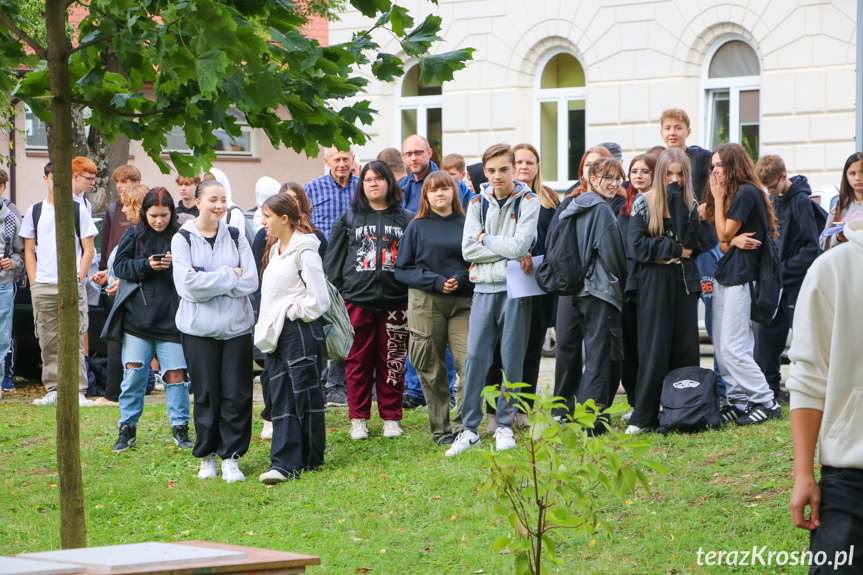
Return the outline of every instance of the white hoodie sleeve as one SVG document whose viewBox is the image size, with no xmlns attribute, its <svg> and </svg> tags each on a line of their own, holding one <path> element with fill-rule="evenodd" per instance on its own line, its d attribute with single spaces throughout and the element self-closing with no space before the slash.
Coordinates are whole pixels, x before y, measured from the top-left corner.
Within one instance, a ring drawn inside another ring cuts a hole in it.
<svg viewBox="0 0 863 575">
<path fill-rule="evenodd" d="M 322 261 L 317 251 L 310 249 L 304 249 L 300 255 L 302 266 L 301 278 L 305 285 L 305 294 L 303 298 L 288 306 L 286 315 L 288 319 L 293 320 L 301 319 L 306 322 L 310 322 L 322 316 L 329 308 L 331 304 L 326 279 L 324 274 Z"/>
</svg>

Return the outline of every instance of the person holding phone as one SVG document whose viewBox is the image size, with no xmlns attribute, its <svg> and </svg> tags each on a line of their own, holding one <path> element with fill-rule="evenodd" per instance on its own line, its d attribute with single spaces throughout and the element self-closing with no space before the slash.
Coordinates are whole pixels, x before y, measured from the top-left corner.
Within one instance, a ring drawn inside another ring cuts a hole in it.
<svg viewBox="0 0 863 575">
<path fill-rule="evenodd" d="M 118 246 L 113 266 L 120 283 L 115 302 L 101 338 L 122 342 L 122 361 L 124 372 L 119 399 L 120 411 L 118 438 L 111 451 L 124 452 L 136 444 L 136 427 L 143 410 L 150 361 L 155 355 L 161 364 L 166 390 L 167 409 L 174 441 L 182 450 L 193 447 L 188 434 L 189 410 L 189 384 L 179 333 L 174 319 L 179 303 L 171 273 L 172 263 L 170 241 L 178 227 L 173 199 L 164 187 L 150 189 L 144 197 L 140 212 L 140 221 L 124 233 Z"/>
</svg>

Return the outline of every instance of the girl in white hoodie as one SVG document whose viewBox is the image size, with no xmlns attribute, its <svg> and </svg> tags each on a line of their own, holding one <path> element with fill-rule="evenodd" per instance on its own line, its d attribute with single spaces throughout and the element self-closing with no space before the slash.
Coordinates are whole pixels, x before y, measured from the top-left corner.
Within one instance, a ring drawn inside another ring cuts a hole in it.
<svg viewBox="0 0 863 575">
<path fill-rule="evenodd" d="M 324 334 L 320 317 L 329 309 L 330 303 L 322 262 L 317 250 L 320 242 L 315 235 L 307 214 L 302 212 L 296 199 L 288 194 L 276 194 L 263 203 L 261 220 L 270 238 L 278 239 L 262 260 L 261 309 L 255 332 L 255 344 L 266 356 L 266 368 L 269 375 L 269 391 L 272 408 L 273 431 L 270 469 L 259 477 L 262 483 L 273 484 L 297 478 L 302 471 L 314 469 L 323 464 L 325 445 L 325 399 L 319 382 L 322 365 Z"/>
</svg>

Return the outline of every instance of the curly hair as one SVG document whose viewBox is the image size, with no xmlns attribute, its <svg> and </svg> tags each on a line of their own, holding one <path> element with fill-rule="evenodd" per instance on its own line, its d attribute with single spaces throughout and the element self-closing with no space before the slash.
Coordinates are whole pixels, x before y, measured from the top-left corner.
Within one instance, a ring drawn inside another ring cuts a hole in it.
<svg viewBox="0 0 863 575">
<path fill-rule="evenodd" d="M 744 184 L 749 184 L 761 191 L 767 213 L 768 225 L 768 230 L 773 237 L 777 236 L 775 215 L 772 204 L 761 188 L 760 182 L 756 174 L 754 163 L 746 150 L 742 145 L 735 143 L 725 143 L 716 148 L 714 155 L 718 154 L 725 174 L 727 192 L 724 198 L 723 213 L 727 215 L 734 197 Z M 715 220 L 716 208 L 713 193 L 705 193 L 706 219 L 715 226 Z M 711 174 L 713 171 L 713 160 L 711 160 Z"/>
</svg>

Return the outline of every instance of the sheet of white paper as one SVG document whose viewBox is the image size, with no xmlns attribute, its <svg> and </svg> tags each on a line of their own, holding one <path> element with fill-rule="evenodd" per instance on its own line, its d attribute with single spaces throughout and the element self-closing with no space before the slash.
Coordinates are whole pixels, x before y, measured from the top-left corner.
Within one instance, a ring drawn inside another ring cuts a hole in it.
<svg viewBox="0 0 863 575">
<path fill-rule="evenodd" d="M 543 260 L 543 256 L 533 256 L 533 269 L 531 275 L 526 275 L 521 268 L 520 262 L 512 260 L 507 262 L 507 290 L 509 299 L 528 297 L 545 294 L 539 287 L 536 281 L 535 276 L 536 269 Z"/>
</svg>

